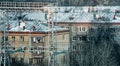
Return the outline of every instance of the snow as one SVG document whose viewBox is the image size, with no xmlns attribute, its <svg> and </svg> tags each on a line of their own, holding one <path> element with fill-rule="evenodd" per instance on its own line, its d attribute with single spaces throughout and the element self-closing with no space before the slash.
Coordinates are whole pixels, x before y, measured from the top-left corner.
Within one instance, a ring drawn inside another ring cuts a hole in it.
<svg viewBox="0 0 120 66">
<path fill-rule="evenodd" d="M 45 15 L 46 14 L 40 11 L 35 11 L 30 13 L 29 13 L 24 17 L 26 18 L 39 21 L 44 22 L 46 22 Z"/>
<path fill-rule="evenodd" d="M 31 31 L 32 33 L 34 31 L 32 27 L 35 26 L 36 29 L 35 32 L 47 32 L 52 30 L 52 28 L 49 28 L 47 24 L 36 21 L 30 21 L 20 22 L 24 24 L 21 24 L 24 25 L 25 27 L 25 29 L 23 29 L 23 26 L 21 28 L 21 25 L 19 27 L 18 22 L 19 21 L 12 21 L 14 22 L 10 21 L 9 24 L 12 25 L 10 30 L 8 31 L 18 31 L 22 32 L 20 31 L 25 32 Z M 59 31 L 68 30 L 66 28 L 62 28 L 57 26 L 54 26 L 53 30 L 55 31 Z"/>
<path fill-rule="evenodd" d="M 33 31 L 32 25 L 33 27 L 34 25 L 36 29 L 35 31 L 44 31 L 46 32 L 49 31 L 53 30 L 49 28 L 47 24 L 44 24 L 48 22 L 48 19 L 49 18 L 51 19 L 49 19 L 50 21 L 59 22 L 91 22 L 96 19 L 94 18 L 96 14 L 96 18 L 98 18 L 103 17 L 108 19 L 107 21 L 111 23 L 118 22 L 116 23 L 120 23 L 120 16 L 116 15 L 115 14 L 115 11 L 118 10 L 120 11 L 120 6 L 97 6 L 93 7 L 89 6 L 84 6 L 86 7 L 41 7 L 45 10 L 41 11 L 35 11 L 27 12 L 23 12 L 22 15 L 26 15 L 25 14 L 27 15 L 23 18 L 26 19 L 28 19 L 28 21 L 26 20 L 25 22 L 21 22 L 19 27 L 19 21 L 17 19 L 13 19 L 17 17 L 15 14 L 17 13 L 13 13 L 11 12 L 7 14 L 10 17 L 8 22 L 6 22 L 6 26 L 8 24 L 10 24 L 10 28 L 11 28 L 9 31 Z M 56 26 L 52 29 L 57 31 L 60 30 L 66 30 L 65 28 L 57 27 Z M 99 21 L 95 21 L 99 23 L 100 22 L 106 22 L 106 20 L 103 20 Z M 2 15 L 3 17 L 2 11 L 0 11 L 0 19 L 1 17 Z M 3 23 L 0 23 L 0 27 L 2 27 Z M 113 18 L 114 14 L 115 16 L 115 19 L 113 19 Z M 23 30 L 23 26 L 25 26 L 25 29 Z M 46 16 L 50 16 L 48 17 Z M 47 13 L 48 12 L 50 13 Z M 51 16 L 51 18 L 50 17 Z"/>
<path fill-rule="evenodd" d="M 90 22 L 94 20 L 95 20 L 94 17 L 94 13 L 97 14 L 96 16 L 108 18 L 109 20 L 109 22 L 114 22 L 113 17 L 115 15 L 115 11 L 118 10 L 120 10 L 120 7 L 118 6 L 99 6 L 93 7 L 89 6 L 87 7 L 44 7 L 45 10 L 49 12 L 53 11 L 51 12 L 53 12 L 52 17 L 54 18 L 53 21 L 56 22 Z M 115 22 L 119 22 L 120 20 L 116 20 Z M 72 18 L 72 19 L 69 18 L 73 17 Z M 96 13 L 94 12 L 97 11 Z"/>
</svg>

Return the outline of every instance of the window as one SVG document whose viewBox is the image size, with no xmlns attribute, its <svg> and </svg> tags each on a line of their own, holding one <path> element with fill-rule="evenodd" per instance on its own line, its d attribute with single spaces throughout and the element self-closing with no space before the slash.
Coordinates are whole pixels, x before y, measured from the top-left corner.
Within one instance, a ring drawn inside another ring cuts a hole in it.
<svg viewBox="0 0 120 66">
<path fill-rule="evenodd" d="M 77 40 L 77 37 L 75 36 L 73 36 L 73 40 Z"/>
<path fill-rule="evenodd" d="M 34 59 L 35 64 L 42 64 L 42 59 Z"/>
<path fill-rule="evenodd" d="M 31 48 L 31 53 L 36 54 L 38 55 L 42 53 L 44 49 L 43 47 L 38 47 L 40 46 L 36 47 L 37 46 Z"/>
<path fill-rule="evenodd" d="M 15 41 L 15 36 L 12 36 L 12 41 Z"/>
<path fill-rule="evenodd" d="M 67 38 L 65 34 L 63 36 L 63 40 L 67 40 L 65 39 Z"/>
<path fill-rule="evenodd" d="M 4 36 L 6 37 L 2 36 L 2 40 L 5 41 L 3 40 L 8 41 L 8 36 Z"/>
<path fill-rule="evenodd" d="M 83 46 L 82 45 L 78 45 L 80 51 L 84 50 L 83 49 Z"/>
<path fill-rule="evenodd" d="M 76 50 L 76 45 L 73 45 L 73 51 Z"/>
<path fill-rule="evenodd" d="M 8 41 L 8 36 L 6 36 L 5 39 L 5 41 Z"/>
<path fill-rule="evenodd" d="M 79 30 L 80 28 L 80 31 L 82 31 L 80 26 Z"/>
<path fill-rule="evenodd" d="M 33 64 L 33 59 L 31 58 L 29 58 L 29 64 Z"/>
<path fill-rule="evenodd" d="M 42 59 L 35 59 L 37 60 L 37 64 L 41 64 L 42 63 Z"/>
<path fill-rule="evenodd" d="M 23 63 L 24 62 L 24 58 L 20 58 L 20 63 Z"/>
<path fill-rule="evenodd" d="M 35 43 L 40 43 L 44 42 L 44 41 L 43 37 L 32 37 L 32 42 Z"/>
<path fill-rule="evenodd" d="M 68 26 L 65 27 L 68 29 L 70 29 L 70 27 Z"/>
<path fill-rule="evenodd" d="M 88 41 L 90 41 L 94 40 L 94 37 L 90 37 L 86 38 Z"/>
<path fill-rule="evenodd" d="M 87 36 L 82 36 L 82 40 L 85 41 L 87 40 Z"/>
<path fill-rule="evenodd" d="M 15 63 L 16 62 L 15 58 L 12 58 L 12 63 Z"/>
<path fill-rule="evenodd" d="M 68 60 L 67 59 L 67 55 L 64 55 L 63 58 L 63 63 L 66 64 Z"/>
<path fill-rule="evenodd" d="M 85 27 L 82 27 L 82 31 L 85 31 Z"/>
<path fill-rule="evenodd" d="M 73 26 L 72 28 L 72 32 L 75 32 L 75 28 Z"/>
<path fill-rule="evenodd" d="M 79 27 L 79 31 L 85 31 L 86 30 L 85 27 Z"/>
<path fill-rule="evenodd" d="M 36 38 L 34 37 L 32 37 L 32 42 L 35 43 L 36 43 Z"/>
<path fill-rule="evenodd" d="M 20 36 L 20 41 L 23 42 L 24 40 L 24 36 Z"/>
<path fill-rule="evenodd" d="M 43 37 L 37 37 L 37 42 L 39 43 L 43 42 Z"/>
<path fill-rule="evenodd" d="M 87 40 L 87 36 L 78 36 L 78 40 L 82 41 L 86 41 Z"/>
<path fill-rule="evenodd" d="M 82 40 L 82 36 L 79 36 L 78 38 L 81 42 Z"/>
</svg>

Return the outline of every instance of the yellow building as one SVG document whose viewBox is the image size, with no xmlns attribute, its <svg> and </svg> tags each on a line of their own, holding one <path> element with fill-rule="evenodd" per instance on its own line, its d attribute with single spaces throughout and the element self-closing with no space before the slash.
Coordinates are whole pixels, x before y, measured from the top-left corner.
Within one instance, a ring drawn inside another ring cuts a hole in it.
<svg viewBox="0 0 120 66">
<path fill-rule="evenodd" d="M 67 66 L 65 65 L 69 63 L 67 62 L 63 62 L 64 59 L 64 61 L 68 60 L 69 56 L 68 57 L 69 41 L 69 30 L 68 30 L 64 28 L 59 27 L 53 28 L 54 32 L 53 33 L 54 34 L 52 38 L 52 33 L 51 28 L 48 29 L 47 23 L 45 26 L 45 24 L 41 24 L 39 27 L 33 24 L 31 23 L 32 25 L 29 25 L 29 27 L 27 27 L 26 27 L 29 22 L 24 25 L 23 25 L 21 21 L 20 26 L 14 27 L 13 26 L 9 27 L 9 30 L 7 26 L 7 31 L 3 32 L 1 32 L 1 37 L 2 39 L 1 44 L 3 44 L 2 42 L 5 35 L 6 42 L 5 40 L 6 43 L 7 41 L 6 46 L 10 47 L 6 49 L 8 50 L 7 51 L 10 55 L 10 59 L 13 64 L 17 62 L 20 63 L 22 63 L 35 66 L 35 65 L 44 66 L 42 65 L 47 65 L 52 64 L 49 62 L 53 59 L 50 59 L 52 54 L 53 55 L 55 56 L 54 60 L 55 58 L 55 64 L 56 62 L 57 66 Z M 44 27 L 43 29 L 39 29 L 40 27 Z M 32 27 L 32 28 L 30 31 L 29 28 L 30 27 Z M 13 25 L 11 24 L 13 23 L 9 24 L 9 25 Z M 33 25 L 34 25 L 34 27 L 32 26 Z"/>
</svg>

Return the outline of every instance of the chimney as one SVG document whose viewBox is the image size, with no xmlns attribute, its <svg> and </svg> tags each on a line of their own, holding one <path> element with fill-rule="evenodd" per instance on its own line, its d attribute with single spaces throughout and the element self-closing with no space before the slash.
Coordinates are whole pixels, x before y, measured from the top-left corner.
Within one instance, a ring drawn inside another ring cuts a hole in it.
<svg viewBox="0 0 120 66">
<path fill-rule="evenodd" d="M 115 20 L 116 19 L 114 14 L 113 19 Z"/>
<path fill-rule="evenodd" d="M 34 32 L 36 29 L 36 27 L 34 26 L 32 26 Z"/>
<path fill-rule="evenodd" d="M 25 29 L 25 22 L 22 21 L 20 24 L 20 29 L 21 27 L 24 31 Z"/>
<path fill-rule="evenodd" d="M 10 30 L 10 24 L 8 24 L 7 29 L 8 30 Z"/>
<path fill-rule="evenodd" d="M 88 12 L 90 12 L 90 5 L 88 8 Z"/>
</svg>

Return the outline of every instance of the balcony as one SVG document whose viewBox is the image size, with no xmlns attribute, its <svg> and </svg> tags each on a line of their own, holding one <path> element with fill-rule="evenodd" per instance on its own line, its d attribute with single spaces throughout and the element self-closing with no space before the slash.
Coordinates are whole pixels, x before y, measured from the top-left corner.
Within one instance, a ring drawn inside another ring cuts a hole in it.
<svg viewBox="0 0 120 66">
<path fill-rule="evenodd" d="M 83 41 L 81 41 L 77 40 L 76 43 L 79 44 L 85 44 L 87 42 L 82 40 Z"/>
<path fill-rule="evenodd" d="M 44 42 L 40 42 L 42 43 L 32 43 L 32 46 L 44 46 Z"/>
<path fill-rule="evenodd" d="M 87 32 L 85 31 L 81 32 L 77 32 L 77 35 L 87 35 Z"/>
<path fill-rule="evenodd" d="M 34 53 L 32 53 L 32 57 L 35 58 L 44 58 L 44 52 L 42 52 L 38 54 Z"/>
</svg>

